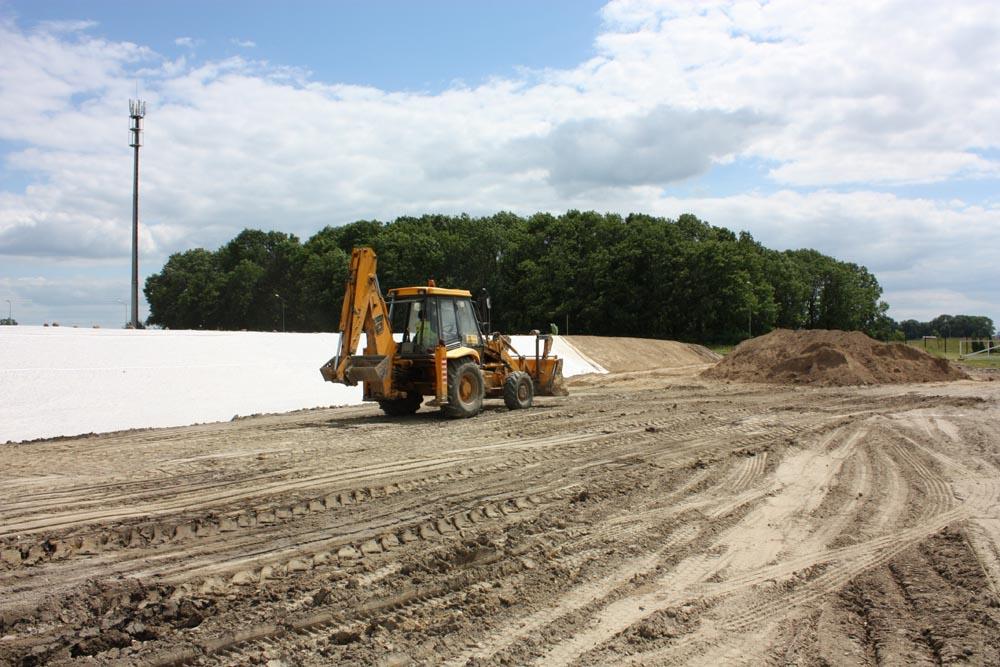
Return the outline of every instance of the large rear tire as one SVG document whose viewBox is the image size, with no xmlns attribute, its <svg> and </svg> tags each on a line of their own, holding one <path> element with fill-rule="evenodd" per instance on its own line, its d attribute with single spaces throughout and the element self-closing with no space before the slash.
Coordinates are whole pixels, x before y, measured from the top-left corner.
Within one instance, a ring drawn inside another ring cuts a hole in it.
<svg viewBox="0 0 1000 667">
<path fill-rule="evenodd" d="M 504 402 L 508 409 L 512 410 L 530 408 L 533 402 L 533 384 L 529 374 L 521 371 L 515 371 L 508 375 L 504 382 L 503 393 Z"/>
<path fill-rule="evenodd" d="M 474 416 L 481 411 L 484 395 L 484 384 L 481 372 L 475 362 L 469 359 L 448 361 L 448 404 L 442 408 L 449 418 L 466 418 Z"/>
<path fill-rule="evenodd" d="M 392 399 L 379 401 L 379 406 L 386 415 L 396 417 L 412 415 L 418 410 L 423 401 L 423 396 L 415 392 L 409 392 L 406 397 L 398 399 Z"/>
</svg>

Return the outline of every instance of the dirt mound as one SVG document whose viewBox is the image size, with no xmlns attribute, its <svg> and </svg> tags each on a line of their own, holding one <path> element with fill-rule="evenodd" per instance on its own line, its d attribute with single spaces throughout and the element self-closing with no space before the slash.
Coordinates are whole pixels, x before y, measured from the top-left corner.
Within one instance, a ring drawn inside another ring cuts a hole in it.
<svg viewBox="0 0 1000 667">
<path fill-rule="evenodd" d="M 779 329 L 760 337 L 743 342 L 718 364 L 704 372 L 703 376 L 714 379 L 785 384 L 809 384 L 830 386 L 943 381 L 969 378 L 965 373 L 953 367 L 947 360 L 935 357 L 906 344 L 883 344 L 862 333 L 833 330 L 812 330 L 794 331 Z"/>
<path fill-rule="evenodd" d="M 610 372 L 624 372 L 712 363 L 720 359 L 719 355 L 700 345 L 665 340 L 622 337 L 610 337 L 579 335 L 561 337 L 584 356 L 589 358 Z"/>
</svg>

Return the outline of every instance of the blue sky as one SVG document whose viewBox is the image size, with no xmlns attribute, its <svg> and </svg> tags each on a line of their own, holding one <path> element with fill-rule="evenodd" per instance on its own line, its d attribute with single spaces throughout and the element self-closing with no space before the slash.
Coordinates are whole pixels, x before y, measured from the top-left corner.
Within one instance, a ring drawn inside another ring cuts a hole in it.
<svg viewBox="0 0 1000 667">
<path fill-rule="evenodd" d="M 594 55 L 593 40 L 601 24 L 600 10 L 604 3 L 590 0 L 475 2 L 453 0 L 365 2 L 359 0 L 276 3 L 272 1 L 191 2 L 51 1 L 7 2 L 8 13 L 17 16 L 25 27 L 41 21 L 90 20 L 98 24 L 92 32 L 114 41 L 129 41 L 145 45 L 164 55 L 193 55 L 209 61 L 246 54 L 278 64 L 306 69 L 318 80 L 373 86 L 388 90 L 440 91 L 460 80 L 472 86 L 489 77 L 514 75 L 516 68 L 569 68 Z"/>
<path fill-rule="evenodd" d="M 0 308 L 10 298 L 22 322 L 118 326 L 128 293 L 131 160 L 127 142 L 127 102 L 138 84 L 149 105 L 143 154 L 142 274 L 156 272 L 171 253 L 199 246 L 216 248 L 245 227 L 277 228 L 306 238 L 324 225 L 407 214 L 561 211 L 571 208 L 676 216 L 687 211 L 780 249 L 807 247 L 868 266 L 881 281 L 894 318 L 929 319 L 941 313 L 985 314 L 1000 322 L 996 253 L 1000 232 L 1000 17 L 991 2 L 917 3 L 641 0 L 521 2 L 190 2 L 146 3 L 0 0 Z"/>
</svg>

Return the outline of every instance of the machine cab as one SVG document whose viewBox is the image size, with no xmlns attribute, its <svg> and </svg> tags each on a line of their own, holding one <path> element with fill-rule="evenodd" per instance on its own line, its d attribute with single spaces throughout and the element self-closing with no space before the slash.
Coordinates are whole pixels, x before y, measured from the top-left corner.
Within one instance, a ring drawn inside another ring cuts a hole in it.
<svg viewBox="0 0 1000 667">
<path fill-rule="evenodd" d="M 391 329 L 397 340 L 397 352 L 402 356 L 423 356 L 432 355 L 439 340 L 443 341 L 447 348 L 468 347 L 481 350 L 483 346 L 483 337 L 479 327 L 470 292 L 466 290 L 445 289 L 429 286 L 400 288 L 389 291 Z"/>
</svg>

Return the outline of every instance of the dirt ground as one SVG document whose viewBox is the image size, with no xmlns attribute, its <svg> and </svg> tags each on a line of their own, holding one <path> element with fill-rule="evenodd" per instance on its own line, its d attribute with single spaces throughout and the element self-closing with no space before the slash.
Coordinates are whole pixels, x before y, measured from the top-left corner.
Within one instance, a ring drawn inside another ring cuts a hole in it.
<svg viewBox="0 0 1000 667">
<path fill-rule="evenodd" d="M 1000 384 L 976 378 L 954 382 L 852 387 L 797 387 L 725 383 L 699 377 L 703 363 L 578 378 L 570 384 L 571 396 L 539 400 L 532 410 L 509 412 L 498 401 L 473 420 L 449 421 L 424 410 L 412 418 L 390 419 L 368 406 L 265 416 L 227 423 L 5 446 L 0 471 L 0 664 L 439 665 L 1000 664 Z"/>
<path fill-rule="evenodd" d="M 886 344 L 875 340 L 860 332 L 848 332 L 837 330 L 794 330 L 777 329 L 767 334 L 741 342 L 725 358 L 703 373 L 709 379 L 786 384 L 808 384 L 826 386 L 935 382 L 968 379 L 968 375 L 945 359 L 933 356 L 917 348 L 901 343 Z"/>
</svg>

